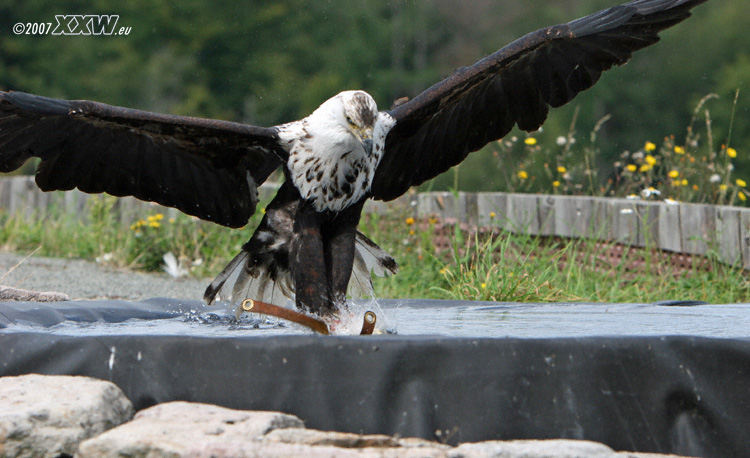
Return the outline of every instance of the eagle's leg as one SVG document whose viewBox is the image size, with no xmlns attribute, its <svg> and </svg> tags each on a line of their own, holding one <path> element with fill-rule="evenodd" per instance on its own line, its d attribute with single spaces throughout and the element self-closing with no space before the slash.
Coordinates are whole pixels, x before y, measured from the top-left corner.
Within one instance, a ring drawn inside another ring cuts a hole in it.
<svg viewBox="0 0 750 458">
<path fill-rule="evenodd" d="M 297 209 L 294 221 L 291 258 L 295 261 L 290 263 L 295 286 L 295 292 L 296 304 L 298 309 L 322 315 L 329 315 L 336 311 L 332 301 L 325 260 L 323 238 L 320 230 L 325 216 L 316 211 L 308 201 L 301 201 Z"/>
<path fill-rule="evenodd" d="M 348 284 L 351 276 L 355 253 L 355 239 L 363 202 L 355 204 L 339 212 L 317 212 L 308 201 L 302 201 L 295 214 L 292 258 L 296 261 L 291 264 L 295 287 L 296 304 L 299 309 L 322 315 L 331 315 L 344 306 Z"/>
<path fill-rule="evenodd" d="M 347 290 L 352 272 L 355 254 L 355 240 L 359 221 L 364 202 L 364 200 L 337 213 L 333 213 L 331 218 L 326 220 L 323 225 L 322 230 L 324 249 L 324 254 L 334 307 L 340 309 L 345 306 Z"/>
</svg>

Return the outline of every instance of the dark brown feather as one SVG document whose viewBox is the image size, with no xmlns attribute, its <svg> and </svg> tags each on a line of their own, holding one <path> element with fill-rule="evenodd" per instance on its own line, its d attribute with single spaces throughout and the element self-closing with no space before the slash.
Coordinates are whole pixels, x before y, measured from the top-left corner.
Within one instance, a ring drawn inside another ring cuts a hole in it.
<svg viewBox="0 0 750 458">
<path fill-rule="evenodd" d="M 0 171 L 6 172 L 15 170 L 31 157 L 41 157 L 36 182 L 44 191 L 78 189 L 91 193 L 105 192 L 117 196 L 130 195 L 140 199 L 174 207 L 188 214 L 231 227 L 243 227 L 255 210 L 257 187 L 286 160 L 286 153 L 279 145 L 276 130 L 224 121 L 158 114 L 86 101 L 66 101 L 17 92 L 0 92 Z M 254 184 L 248 184 L 248 172 Z"/>
<path fill-rule="evenodd" d="M 385 152 L 376 172 L 371 189 L 371 196 L 377 199 L 390 200 L 402 195 L 409 187 L 423 183 L 462 161 L 468 154 L 505 135 L 516 125 L 527 131 L 537 130 L 547 118 L 548 107 L 559 107 L 596 83 L 603 71 L 626 62 L 635 51 L 658 41 L 659 32 L 689 17 L 691 8 L 707 0 L 635 0 L 562 25 L 548 27 L 526 35 L 468 68 L 461 69 L 407 102 L 398 105 L 389 112 L 397 122 L 386 138 Z"/>
</svg>

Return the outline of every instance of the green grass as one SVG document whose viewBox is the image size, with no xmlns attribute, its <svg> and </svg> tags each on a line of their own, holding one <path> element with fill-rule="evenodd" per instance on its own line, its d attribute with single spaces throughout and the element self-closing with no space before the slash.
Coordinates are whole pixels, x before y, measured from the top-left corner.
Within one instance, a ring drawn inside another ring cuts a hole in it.
<svg viewBox="0 0 750 458">
<path fill-rule="evenodd" d="M 622 258 L 613 263 L 605 256 L 616 244 L 583 239 L 561 239 L 500 232 L 485 234 L 452 228 L 451 247 L 438 252 L 433 241 L 437 221 L 413 222 L 406 218 L 367 215 L 363 220 L 362 227 L 365 233 L 395 256 L 401 267 L 399 274 L 388 279 L 376 279 L 376 296 L 381 297 L 415 297 L 445 299 L 535 302 L 572 301 L 601 302 L 652 302 L 662 300 L 701 300 L 714 303 L 750 302 L 750 285 L 747 274 L 743 269 L 722 264 L 712 252 L 707 257 L 694 257 L 692 269 L 677 269 L 669 260 L 669 255 L 650 248 L 626 248 Z"/>
<path fill-rule="evenodd" d="M 715 303 L 750 302 L 750 290 L 746 271 L 720 263 L 714 252 L 695 259 L 693 269 L 675 269 L 664 254 L 652 248 L 625 250 L 625 255 L 615 262 L 605 258 L 615 245 L 587 239 L 565 240 L 499 232 L 489 234 L 455 228 L 438 230 L 441 223 L 435 220 L 415 221 L 405 212 L 394 211 L 385 216 L 373 214 L 363 216 L 360 229 L 397 259 L 401 267 L 398 276 L 375 280 L 377 297 L 523 301 L 651 302 L 659 300 L 702 300 Z M 716 96 L 709 94 L 697 104 L 683 140 L 667 135 L 660 144 L 646 140 L 638 151 L 623 151 L 605 180 L 594 163 L 599 154 L 596 138 L 599 128 L 609 117 L 603 118 L 586 138 L 575 139 L 575 115 L 566 138 L 561 137 L 553 144 L 539 144 L 533 134 L 525 138 L 511 136 L 490 145 L 497 167 L 495 181 L 505 186 L 505 191 L 581 195 L 625 196 L 642 194 L 646 190 L 660 190 L 660 195 L 649 191 L 650 199 L 671 199 L 689 202 L 750 205 L 748 180 L 736 174 L 733 162 L 742 154 L 731 147 L 731 122 L 726 140 L 715 140 L 705 103 Z M 102 196 L 90 200 L 84 221 L 52 207 L 43 215 L 8 214 L 0 212 L 0 246 L 9 250 L 46 256 L 90 259 L 121 267 L 161 271 L 164 253 L 172 252 L 194 277 L 206 278 L 215 276 L 249 239 L 263 212 L 257 213 L 243 230 L 232 230 L 177 213 L 172 217 L 154 211 L 130 221 L 121 221 L 114 210 L 116 197 Z M 458 182 L 458 169 L 454 169 L 454 190 Z M 737 92 L 732 107 L 737 105 Z"/>
<path fill-rule="evenodd" d="M 650 302 L 669 299 L 702 300 L 714 303 L 750 302 L 750 285 L 745 271 L 721 263 L 712 255 L 696 258 L 692 269 L 675 270 L 662 252 L 651 249 L 627 249 L 621 260 L 612 262 L 604 257 L 615 245 L 592 240 L 548 238 L 503 232 L 481 233 L 450 226 L 439 231 L 441 223 L 434 219 L 419 221 L 395 210 L 386 216 L 373 214 L 363 216 L 360 229 L 395 257 L 400 265 L 400 273 L 392 277 L 375 279 L 376 296 L 384 298 L 421 298 L 534 302 L 565 301 L 618 302 Z M 251 235 L 262 214 L 257 214 L 245 229 L 232 230 L 180 214 L 172 218 L 154 211 L 132 221 L 119 221 L 113 208 L 116 198 L 102 196 L 92 199 L 84 222 L 52 208 L 45 216 L 0 213 L 0 246 L 7 250 L 25 253 L 38 250 L 35 255 L 96 260 L 114 266 L 161 272 L 163 254 L 173 252 L 194 277 L 208 278 L 217 274 Z"/>
<path fill-rule="evenodd" d="M 0 212 L 0 246 L 9 251 L 26 252 L 37 250 L 36 255 L 43 256 L 97 260 L 113 266 L 140 269 L 148 271 L 162 271 L 164 253 L 172 252 L 190 272 L 192 276 L 201 277 L 215 276 L 239 250 L 242 244 L 251 236 L 253 228 L 260 220 L 261 214 L 254 216 L 247 227 L 235 231 L 179 213 L 172 218 L 155 210 L 132 221 L 120 221 L 114 208 L 117 198 L 101 194 L 90 199 L 86 211 L 86 217 L 82 220 L 51 207 L 45 215 L 11 214 Z"/>
</svg>

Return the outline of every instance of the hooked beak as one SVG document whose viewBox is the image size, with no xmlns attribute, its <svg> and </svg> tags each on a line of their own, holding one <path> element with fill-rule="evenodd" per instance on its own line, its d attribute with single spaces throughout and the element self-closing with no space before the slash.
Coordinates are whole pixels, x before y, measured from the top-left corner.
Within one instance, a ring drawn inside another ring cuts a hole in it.
<svg viewBox="0 0 750 458">
<path fill-rule="evenodd" d="M 371 129 L 367 129 L 361 132 L 360 139 L 363 146 L 367 156 L 370 157 L 372 153 L 373 148 L 372 131 Z"/>
<path fill-rule="evenodd" d="M 362 140 L 362 144 L 368 157 L 371 156 L 373 147 L 373 142 L 371 138 L 367 138 Z"/>
</svg>

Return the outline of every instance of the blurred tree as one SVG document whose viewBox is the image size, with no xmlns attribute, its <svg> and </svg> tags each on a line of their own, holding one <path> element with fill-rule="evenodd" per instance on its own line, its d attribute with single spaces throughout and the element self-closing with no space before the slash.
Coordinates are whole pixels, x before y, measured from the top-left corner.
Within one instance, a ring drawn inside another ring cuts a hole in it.
<svg viewBox="0 0 750 458">
<path fill-rule="evenodd" d="M 326 99 L 343 89 L 362 88 L 373 94 L 382 108 L 388 108 L 396 97 L 413 96 L 461 66 L 467 66 L 526 33 L 551 24 L 564 22 L 615 4 L 617 0 L 405 0 L 374 2 L 363 0 L 329 0 L 321 3 L 298 0 L 255 0 L 206 2 L 202 0 L 161 1 L 153 0 L 7 0 L 0 5 L 0 89 L 21 90 L 59 98 L 88 99 L 161 112 L 228 119 L 264 125 L 282 123 L 306 115 Z M 744 14 L 745 0 L 712 1 L 695 9 L 694 18 L 665 33 L 661 44 L 640 52 L 630 64 L 605 74 L 598 84 L 562 109 L 554 110 L 539 137 L 545 143 L 567 133 L 575 108 L 579 109 L 576 128 L 583 139 L 603 115 L 613 115 L 600 133 L 600 167 L 608 167 L 623 150 L 639 148 L 645 140 L 658 141 L 666 135 L 684 133 L 695 103 L 707 93 L 716 92 L 721 98 L 709 103 L 718 144 L 726 141 L 730 118 L 735 110 L 731 143 L 746 158 L 738 163 L 750 169 L 749 95 L 741 91 L 738 105 L 733 107 L 734 92 L 750 79 L 750 45 L 743 35 L 750 24 L 750 15 Z M 90 36 L 14 35 L 13 24 L 55 21 L 55 14 L 118 14 L 117 27 L 132 27 L 128 36 Z M 461 166 L 459 184 L 466 189 L 491 189 L 497 186 L 496 158 L 480 153 Z M 438 181 L 444 187 L 454 184 L 453 172 Z"/>
</svg>

